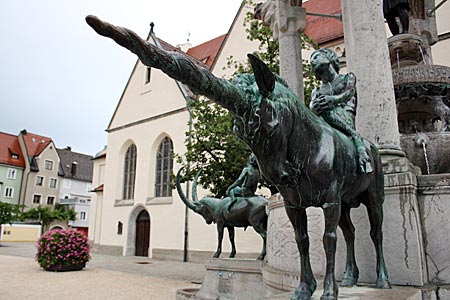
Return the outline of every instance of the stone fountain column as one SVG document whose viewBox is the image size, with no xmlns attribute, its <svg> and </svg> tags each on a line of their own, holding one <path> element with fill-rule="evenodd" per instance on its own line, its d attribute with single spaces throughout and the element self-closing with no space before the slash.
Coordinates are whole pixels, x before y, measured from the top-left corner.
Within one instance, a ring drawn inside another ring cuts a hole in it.
<svg viewBox="0 0 450 300">
<path fill-rule="evenodd" d="M 306 29 L 306 10 L 301 6 L 302 0 L 267 0 L 261 7 L 261 18 L 263 22 L 271 28 L 274 38 L 279 41 L 280 61 L 280 75 L 288 84 L 292 91 L 296 94 L 298 98 L 304 101 L 304 88 L 303 79 L 301 33 Z"/>
<path fill-rule="evenodd" d="M 356 74 L 357 80 L 358 101 L 356 126 L 361 135 L 378 145 L 381 153 L 400 157 L 405 155 L 401 152 L 393 82 L 382 12 L 382 1 L 364 0 L 341 1 L 344 27 L 344 33 L 348 70 Z"/>
<path fill-rule="evenodd" d="M 382 1 L 364 0 L 342 0 L 342 9 L 348 70 L 356 74 L 357 80 L 358 101 L 356 125 L 359 132 L 378 146 L 382 157 L 385 176 L 385 193 L 383 230 L 384 234 L 384 251 L 391 284 L 424 286 L 428 279 L 417 193 L 417 169 L 412 166 L 401 149 L 393 80 L 385 27 L 382 12 Z M 360 282 L 373 282 L 375 278 L 375 255 L 369 234 L 370 229 L 365 208 L 352 209 L 352 219 L 357 230 L 356 257 L 360 271 Z M 337 257 L 345 257 L 343 237 L 339 235 Z M 344 259 L 339 259 L 337 273 L 344 271 Z"/>
</svg>

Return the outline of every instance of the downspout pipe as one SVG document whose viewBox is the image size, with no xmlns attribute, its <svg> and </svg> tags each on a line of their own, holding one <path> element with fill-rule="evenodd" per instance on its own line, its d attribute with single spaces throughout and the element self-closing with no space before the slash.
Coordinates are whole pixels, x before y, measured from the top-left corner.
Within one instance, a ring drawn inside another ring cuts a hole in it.
<svg viewBox="0 0 450 300">
<path fill-rule="evenodd" d="M 189 210 L 187 206 L 185 206 L 184 221 L 184 231 L 183 254 L 183 262 L 188 262 L 189 246 Z M 190 103 L 193 99 L 189 95 L 184 86 L 180 81 L 175 80 L 176 83 L 186 101 L 186 107 L 189 113 L 189 125 L 188 129 L 190 133 L 192 129 L 192 116 L 190 107 Z M 154 25 L 153 21 L 150 25 L 151 29 L 150 30 L 150 35 L 153 40 L 158 48 L 163 49 L 159 41 L 154 32 Z M 186 183 L 186 187 L 185 196 L 189 199 L 190 182 L 188 180 Z M 188 136 L 188 146 L 191 142 L 191 136 Z M 190 167 L 190 163 L 188 163 L 187 168 L 189 171 Z"/>
</svg>

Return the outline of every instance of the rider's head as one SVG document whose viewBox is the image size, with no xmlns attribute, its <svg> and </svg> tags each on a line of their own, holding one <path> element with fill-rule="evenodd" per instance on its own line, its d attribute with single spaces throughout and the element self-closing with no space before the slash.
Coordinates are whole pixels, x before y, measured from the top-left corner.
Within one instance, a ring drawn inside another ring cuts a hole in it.
<svg viewBox="0 0 450 300">
<path fill-rule="evenodd" d="M 310 58 L 311 64 L 314 70 L 314 64 L 318 63 L 318 58 L 321 56 L 325 57 L 330 63 L 335 71 L 338 73 L 340 68 L 339 61 L 337 54 L 333 50 L 326 48 L 320 48 L 322 49 L 315 50 L 312 54 Z"/>
<path fill-rule="evenodd" d="M 252 153 L 251 153 L 248 159 L 248 164 L 249 164 L 254 167 L 258 167 L 257 162 L 256 156 Z"/>
</svg>

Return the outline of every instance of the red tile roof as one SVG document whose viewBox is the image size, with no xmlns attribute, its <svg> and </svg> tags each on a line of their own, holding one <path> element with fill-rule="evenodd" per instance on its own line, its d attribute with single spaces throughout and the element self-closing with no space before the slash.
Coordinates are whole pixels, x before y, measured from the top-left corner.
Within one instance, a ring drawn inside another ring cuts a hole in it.
<svg viewBox="0 0 450 300">
<path fill-rule="evenodd" d="M 218 37 L 197 46 L 191 48 L 186 52 L 191 56 L 207 65 L 209 67 L 211 67 L 226 36 L 226 34 Z"/>
<path fill-rule="evenodd" d="M 28 132 L 21 132 L 22 135 L 24 140 L 28 156 L 38 156 L 43 150 L 52 140 L 52 139 L 48 137 L 42 136 Z"/>
<path fill-rule="evenodd" d="M 20 167 L 25 167 L 24 157 L 21 150 L 18 138 L 17 136 L 5 133 L 0 132 L 0 163 L 3 164 L 15 166 Z M 12 154 L 18 155 L 18 159 L 13 159 Z"/>
<path fill-rule="evenodd" d="M 306 35 L 311 38 L 320 45 L 320 44 L 334 40 L 340 38 L 344 36 L 343 23 L 337 19 L 321 17 L 311 16 L 307 16 L 307 24 L 305 32 Z M 341 0 L 310 0 L 302 4 L 304 8 L 305 6 L 307 12 L 326 14 L 341 14 Z"/>
</svg>

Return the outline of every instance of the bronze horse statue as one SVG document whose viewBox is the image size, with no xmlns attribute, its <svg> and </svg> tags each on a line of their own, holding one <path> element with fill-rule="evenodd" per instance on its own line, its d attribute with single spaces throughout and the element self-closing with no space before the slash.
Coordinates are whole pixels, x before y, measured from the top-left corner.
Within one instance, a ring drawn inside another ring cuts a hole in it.
<svg viewBox="0 0 450 300">
<path fill-rule="evenodd" d="M 176 176 L 176 185 L 179 196 L 186 206 L 203 217 L 207 224 L 216 223 L 217 225 L 218 242 L 217 249 L 213 256 L 214 258 L 218 258 L 222 251 L 222 244 L 224 229 L 227 228 L 232 249 L 229 257 L 234 259 L 236 252 L 235 242 L 234 240 L 235 232 L 234 227 L 244 227 L 244 230 L 250 226 L 260 235 L 263 240 L 263 245 L 261 253 L 257 259 L 262 261 L 266 255 L 267 224 L 268 216 L 266 212 L 268 202 L 264 197 L 260 196 L 238 197 L 239 202 L 235 205 L 231 197 L 220 198 L 208 197 L 204 197 L 198 201 L 197 190 L 198 179 L 201 173 L 199 172 L 195 178 L 192 185 L 192 202 L 188 199 L 181 188 L 180 179 L 180 174 L 183 169 L 181 167 Z"/>
<path fill-rule="evenodd" d="M 296 97 L 283 80 L 272 73 L 263 62 L 251 55 L 249 56 L 255 75 L 243 74 L 237 75 L 232 82 L 218 78 L 185 55 L 174 52 L 167 52 L 147 42 L 128 29 L 111 25 L 93 16 L 87 16 L 87 23 L 99 34 L 110 38 L 137 55 L 144 65 L 158 68 L 171 77 L 188 85 L 194 93 L 203 95 L 230 111 L 234 115 L 235 132 L 251 149 L 257 158 L 261 173 L 267 182 L 276 186 L 284 199 L 286 211 L 295 231 L 295 237 L 300 255 L 301 272 L 299 285 L 291 299 L 300 300 L 310 299 L 317 285 L 310 266 L 306 208 L 313 206 L 323 208 L 325 220 L 325 230 L 323 240 L 327 260 L 322 300 L 335 300 L 338 296 L 338 286 L 335 279 L 335 256 L 338 224 L 341 228 L 347 245 L 347 258 L 345 275 L 342 282 L 345 287 L 357 284 L 358 274 L 354 251 L 354 227 L 350 218 L 350 209 L 363 203 L 367 208 L 371 228 L 370 235 L 376 248 L 377 272 L 376 287 L 383 288 L 390 288 L 382 247 L 383 235 L 382 231 L 384 191 L 384 181 L 380 157 L 376 146 L 364 140 L 373 169 L 372 173 L 362 174 L 357 171 L 357 163 L 354 145 L 351 139 L 331 127 L 309 109 Z"/>
</svg>

